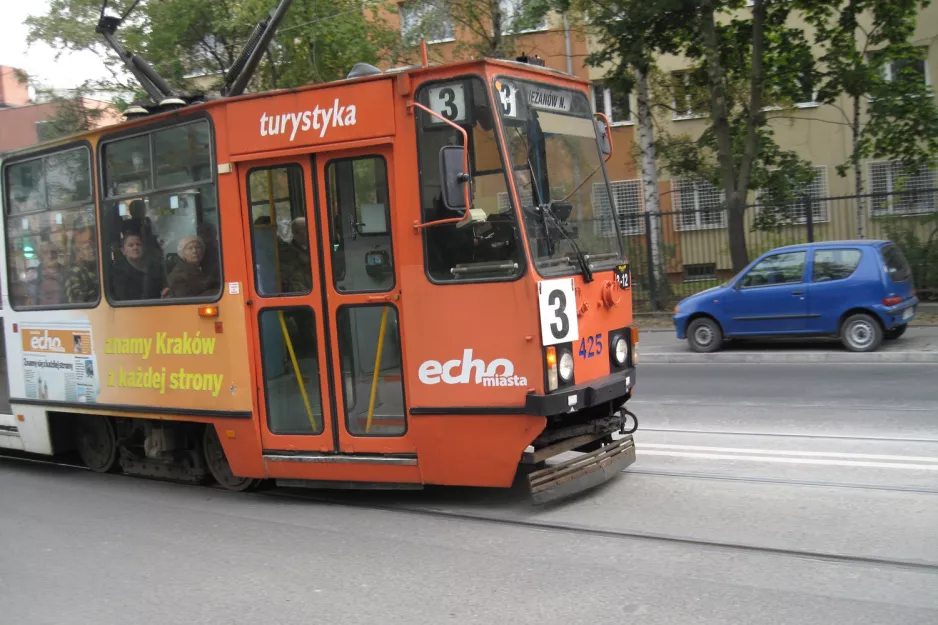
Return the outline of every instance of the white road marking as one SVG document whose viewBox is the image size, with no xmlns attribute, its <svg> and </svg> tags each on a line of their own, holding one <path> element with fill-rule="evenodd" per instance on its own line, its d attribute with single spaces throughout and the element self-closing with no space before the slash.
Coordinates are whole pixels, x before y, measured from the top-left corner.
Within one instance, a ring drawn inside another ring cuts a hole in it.
<svg viewBox="0 0 938 625">
<path fill-rule="evenodd" d="M 931 465 L 925 464 L 896 463 L 861 461 L 833 460 L 818 458 L 804 458 L 778 457 L 755 455 L 742 455 L 669 451 L 644 450 L 637 446 L 637 456 L 666 456 L 692 458 L 720 460 L 745 460 L 761 462 L 852 467 L 867 467 L 892 469 L 938 471 L 938 464 Z"/>
<path fill-rule="evenodd" d="M 791 456 L 805 456 L 821 458 L 837 458 L 848 459 L 898 461 L 938 463 L 938 457 L 929 457 L 893 455 L 806 451 L 757 449 L 751 448 L 719 447 L 687 445 L 639 443 L 636 447 L 637 451 L 646 448 L 655 449 L 682 450 L 704 452 L 721 452 L 758 455 Z"/>
</svg>

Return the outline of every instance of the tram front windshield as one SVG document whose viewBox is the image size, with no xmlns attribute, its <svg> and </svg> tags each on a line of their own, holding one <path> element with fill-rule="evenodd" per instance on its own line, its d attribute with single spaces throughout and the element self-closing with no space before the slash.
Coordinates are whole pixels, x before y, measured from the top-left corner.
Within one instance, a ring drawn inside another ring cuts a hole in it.
<svg viewBox="0 0 938 625">
<path fill-rule="evenodd" d="M 504 129 L 528 239 L 534 262 L 541 274 L 552 275 L 580 272 L 585 261 L 594 269 L 609 267 L 625 258 L 620 235 L 610 199 L 610 191 L 589 103 L 585 95 L 575 91 L 515 79 L 497 78 L 494 84 L 500 117 Z"/>
</svg>

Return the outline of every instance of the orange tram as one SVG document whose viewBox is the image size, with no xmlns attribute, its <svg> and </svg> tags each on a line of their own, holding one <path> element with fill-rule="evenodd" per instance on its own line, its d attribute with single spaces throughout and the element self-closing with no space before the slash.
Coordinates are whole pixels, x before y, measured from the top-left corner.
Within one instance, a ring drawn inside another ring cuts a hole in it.
<svg viewBox="0 0 938 625">
<path fill-rule="evenodd" d="M 382 70 L 359 63 L 345 81 L 209 100 L 173 98 L 129 109 L 124 123 L 9 154 L 2 161 L 4 337 L 9 372 L 10 414 L 0 416 L 0 447 L 47 455 L 77 451 L 90 469 L 197 483 L 213 480 L 230 490 L 248 490 L 266 481 L 319 488 L 418 488 L 425 484 L 509 487 L 524 465 L 535 503 L 555 499 L 605 482 L 634 461 L 632 415 L 625 407 L 635 387 L 638 335 L 632 324 L 630 272 L 604 164 L 612 152 L 608 120 L 590 110 L 587 82 L 522 61 L 487 60 Z"/>
</svg>

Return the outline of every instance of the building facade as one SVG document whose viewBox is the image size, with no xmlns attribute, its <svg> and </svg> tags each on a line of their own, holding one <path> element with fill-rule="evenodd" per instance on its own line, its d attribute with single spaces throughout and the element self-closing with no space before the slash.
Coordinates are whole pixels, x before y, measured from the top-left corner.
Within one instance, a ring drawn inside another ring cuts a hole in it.
<svg viewBox="0 0 938 625">
<path fill-rule="evenodd" d="M 31 99 L 28 84 L 22 80 L 22 73 L 11 67 L 0 66 L 0 153 L 32 145 L 50 138 L 49 120 L 56 118 L 60 112 L 58 102 L 37 102 Z M 108 103 L 102 101 L 81 97 L 75 103 L 76 107 L 96 112 L 88 116 L 92 126 L 96 127 L 119 123 L 122 119 L 118 110 Z"/>
</svg>

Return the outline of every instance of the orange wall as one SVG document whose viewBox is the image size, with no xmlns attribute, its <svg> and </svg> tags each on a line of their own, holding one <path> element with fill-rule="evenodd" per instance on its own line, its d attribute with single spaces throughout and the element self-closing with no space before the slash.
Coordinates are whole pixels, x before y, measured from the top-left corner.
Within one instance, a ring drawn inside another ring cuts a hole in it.
<svg viewBox="0 0 938 625">
<path fill-rule="evenodd" d="M 0 109 L 0 152 L 26 147 L 38 143 L 37 123 L 54 117 L 56 113 L 56 103 L 44 103 Z M 86 108 L 97 109 L 103 109 L 104 113 L 96 122 L 96 127 L 106 126 L 120 122 L 122 118 L 119 112 L 107 103 L 94 100 L 85 99 L 84 104 Z"/>
<path fill-rule="evenodd" d="M 19 81 L 16 75 L 16 68 L 0 65 L 0 106 L 21 106 L 29 103 L 29 99 L 28 84 Z"/>
</svg>

